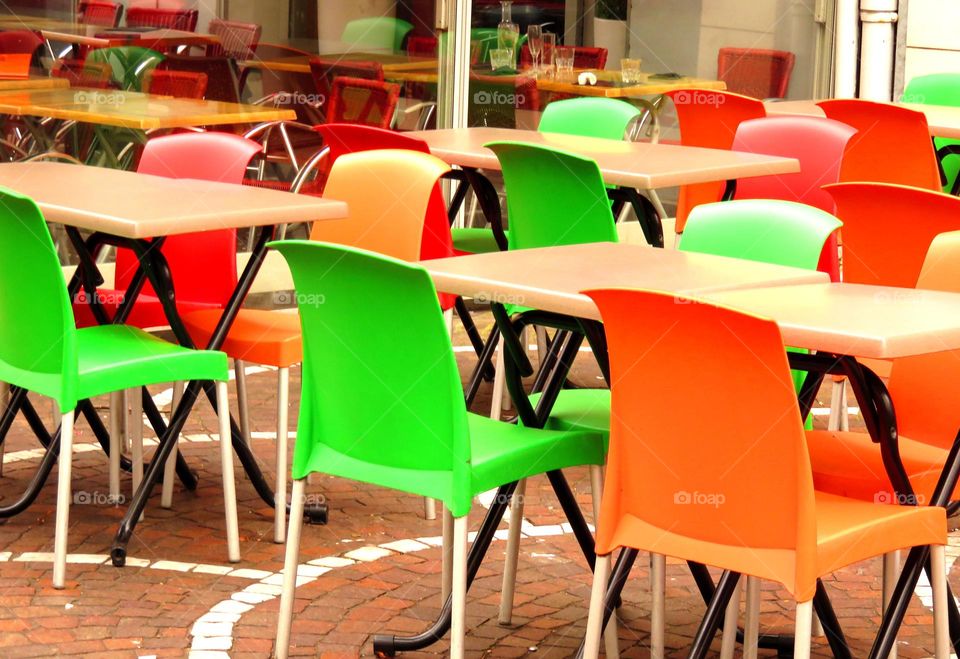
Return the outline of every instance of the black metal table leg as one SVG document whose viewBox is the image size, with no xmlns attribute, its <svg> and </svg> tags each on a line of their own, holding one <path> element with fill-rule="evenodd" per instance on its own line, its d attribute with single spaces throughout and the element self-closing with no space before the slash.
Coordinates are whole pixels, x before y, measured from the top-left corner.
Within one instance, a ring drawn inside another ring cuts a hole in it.
<svg viewBox="0 0 960 659">
<path fill-rule="evenodd" d="M 690 651 L 688 655 L 689 659 L 704 659 L 720 624 L 721 619 L 732 596 L 740 577 L 739 573 L 724 571 L 715 592 L 708 605 L 706 613 L 699 627 Z"/>
</svg>

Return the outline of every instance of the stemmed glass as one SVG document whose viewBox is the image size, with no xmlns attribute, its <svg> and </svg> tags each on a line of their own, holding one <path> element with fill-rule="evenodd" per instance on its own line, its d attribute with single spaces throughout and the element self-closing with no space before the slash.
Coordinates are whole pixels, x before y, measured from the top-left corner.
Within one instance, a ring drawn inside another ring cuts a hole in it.
<svg viewBox="0 0 960 659">
<path fill-rule="evenodd" d="M 536 24 L 529 24 L 527 31 L 527 44 L 532 57 L 533 74 L 536 76 L 540 69 L 540 57 L 544 46 L 542 27 Z"/>
</svg>

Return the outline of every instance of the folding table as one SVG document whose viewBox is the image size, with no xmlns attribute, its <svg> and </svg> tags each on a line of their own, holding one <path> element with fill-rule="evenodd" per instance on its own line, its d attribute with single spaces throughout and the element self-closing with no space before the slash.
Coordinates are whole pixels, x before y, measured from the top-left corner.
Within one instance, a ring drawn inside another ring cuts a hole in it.
<svg viewBox="0 0 960 659">
<path fill-rule="evenodd" d="M 581 342 L 570 341 L 557 361 L 540 373 L 550 372 L 549 380 L 538 378 L 535 388 L 543 393 L 535 411 L 523 391 L 521 377 L 532 373 L 518 338 L 518 328 L 505 316 L 504 303 L 536 307 L 531 323 L 585 332 L 591 340 L 605 370 L 602 327 L 596 321 L 577 319 L 578 314 L 591 315 L 592 302 L 579 294 L 582 279 L 594 286 L 637 286 L 687 294 L 705 294 L 732 289 L 823 282 L 829 279 L 824 273 L 723 257 L 623 244 L 599 243 L 490 253 L 420 262 L 433 278 L 439 291 L 461 294 L 491 302 L 511 359 L 505 359 L 507 382 L 523 424 L 542 428 Z M 501 487 L 473 543 L 468 560 L 468 583 L 472 582 L 517 484 Z M 592 568 L 594 555 L 593 538 L 562 472 L 551 472 L 547 475 L 586 557 Z M 375 636 L 373 649 L 382 656 L 424 648 L 444 635 L 450 621 L 449 601 L 432 628 L 414 637 Z"/>
<path fill-rule="evenodd" d="M 0 184 L 34 198 L 48 222 L 63 223 L 81 262 L 69 284 L 71 300 L 83 287 L 100 322 L 124 322 L 147 279 L 152 285 L 165 310 L 171 328 L 181 345 L 194 346 L 177 313 L 171 275 L 159 247 L 167 235 L 228 228 L 260 227 L 253 250 L 207 348 L 218 349 L 224 339 L 264 259 L 274 225 L 345 218 L 347 213 L 346 203 L 259 188 L 187 179 L 172 179 L 124 171 L 48 162 L 0 164 Z M 125 564 L 127 543 L 201 388 L 213 403 L 216 395 L 211 383 L 190 382 L 167 425 L 146 389 L 142 390 L 143 408 L 161 441 L 117 533 L 111 553 L 114 566 Z M 141 264 L 114 319 L 109 319 L 96 304 L 96 287 L 102 283 L 95 262 L 95 251 L 106 244 L 128 247 L 136 252 Z M 17 413 L 21 411 L 48 450 L 26 494 L 13 504 L 0 508 L 0 517 L 17 514 L 34 500 L 56 460 L 59 435 L 50 436 L 26 397 L 24 389 L 13 389 L 8 407 L 0 418 L 0 441 L 6 435 Z M 262 474 L 236 423 L 232 423 L 232 444 L 257 491 L 267 504 L 273 506 L 273 491 Z M 110 438 L 89 400 L 78 405 L 106 452 Z M 197 483 L 181 459 L 177 473 L 191 490 Z M 308 511 L 312 519 L 326 521 L 326 507 L 318 506 Z M 85 241 L 80 235 L 81 228 L 93 232 Z"/>
<path fill-rule="evenodd" d="M 581 290 L 620 286 L 684 293 L 775 320 L 786 344 L 816 350 L 816 354 L 789 353 L 794 366 L 809 372 L 800 392 L 801 413 L 808 413 L 825 374 L 839 373 L 849 377 L 870 434 L 879 446 L 899 501 L 916 502 L 898 452 L 894 411 L 882 380 L 857 361 L 857 357 L 888 359 L 960 348 L 960 294 L 827 282 L 823 274 L 797 270 L 794 278 L 775 265 L 761 280 L 757 270 L 752 285 L 747 280 L 747 261 L 665 251 L 625 245 L 599 244 L 505 252 L 424 262 L 440 291 L 484 297 L 494 302 L 494 313 L 510 358 L 505 360 L 507 384 L 523 424 L 544 424 L 580 342 L 558 357 L 552 374 L 534 384 L 543 391 L 536 410 L 531 407 L 520 378 L 531 371 L 517 333 L 526 324 L 548 324 L 580 332 L 590 342 L 605 377 L 609 380 L 605 340 L 598 310 Z M 916 547 L 908 556 L 869 657 L 887 657 L 930 549 Z M 716 586 L 702 567 L 691 566 L 702 594 L 710 603 L 690 656 L 704 657 L 736 582 L 727 576 Z M 814 601 L 835 657 L 851 656 L 821 583 Z M 959 433 L 934 496 L 933 505 L 946 505 L 960 474 L 960 437 Z M 637 553 L 622 552 L 610 581 L 607 604 L 608 615 Z M 537 309 L 528 320 L 510 320 L 502 302 L 529 305 Z M 960 616 L 955 605 L 950 611 L 951 635 L 955 647 L 960 646 Z M 742 286 L 734 286 L 731 280 L 743 276 Z M 804 275 L 817 281 L 804 284 Z"/>
<path fill-rule="evenodd" d="M 663 235 L 659 217 L 649 200 L 637 194 L 636 190 L 648 190 L 706 182 L 727 181 L 724 198 L 732 198 L 737 178 L 792 173 L 799 170 L 799 161 L 789 158 L 676 145 L 619 141 L 526 130 L 475 127 L 475 128 L 415 131 L 408 134 L 426 142 L 434 155 L 449 163 L 475 172 L 480 169 L 499 171 L 500 165 L 494 153 L 482 145 L 492 141 L 515 141 L 565 150 L 596 161 L 606 183 L 619 186 L 635 195 L 628 198 L 629 203 L 643 210 L 640 219 L 648 243 L 663 246 Z M 481 207 L 502 247 L 507 246 L 500 221 L 499 199 L 478 195 Z M 465 194 L 466 190 L 462 185 L 460 191 Z"/>
</svg>

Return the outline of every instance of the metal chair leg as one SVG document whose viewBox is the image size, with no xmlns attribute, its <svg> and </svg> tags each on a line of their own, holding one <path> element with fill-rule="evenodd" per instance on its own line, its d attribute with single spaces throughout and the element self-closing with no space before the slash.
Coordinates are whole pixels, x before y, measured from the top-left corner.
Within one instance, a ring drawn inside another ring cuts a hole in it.
<svg viewBox="0 0 960 659">
<path fill-rule="evenodd" d="M 61 415 L 61 427 L 56 517 L 55 522 L 55 542 L 53 572 L 53 584 L 55 589 L 64 589 L 65 583 L 69 521 L 69 511 L 72 500 L 71 481 L 73 438 L 74 412 L 71 410 Z"/>
<path fill-rule="evenodd" d="M 278 620 L 277 637 L 275 655 L 276 659 L 284 659 L 288 657 L 296 586 L 300 539 L 303 522 L 304 501 L 306 489 L 306 479 L 300 479 L 293 482 L 289 527 L 285 554 L 284 573 Z"/>
</svg>

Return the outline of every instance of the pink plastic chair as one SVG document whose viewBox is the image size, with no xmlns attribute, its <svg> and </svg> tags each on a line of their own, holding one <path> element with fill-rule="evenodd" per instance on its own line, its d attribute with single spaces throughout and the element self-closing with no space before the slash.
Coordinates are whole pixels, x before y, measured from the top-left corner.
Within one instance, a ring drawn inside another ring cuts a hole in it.
<svg viewBox="0 0 960 659">
<path fill-rule="evenodd" d="M 792 116 L 756 118 L 742 122 L 737 129 L 732 149 L 739 151 L 796 158 L 800 163 L 800 172 L 740 179 L 737 184 L 736 199 L 778 199 L 804 203 L 831 213 L 835 211 L 834 199 L 821 187 L 839 181 L 842 162 L 847 145 L 857 131 L 848 125 L 827 118 Z M 834 234 L 825 246 L 818 270 L 829 273 L 833 281 L 839 281 L 839 264 L 837 238 Z"/>
<path fill-rule="evenodd" d="M 220 308 L 227 302 L 237 283 L 235 229 L 220 230 L 169 236 L 161 248 L 171 270 L 180 314 L 197 309 Z M 138 168 L 138 172 L 173 178 L 189 178 L 240 184 L 250 159 L 262 149 L 257 143 L 236 135 L 216 132 L 174 134 L 152 139 L 146 144 Z M 139 265 L 137 258 L 129 249 L 117 249 L 115 290 L 100 290 L 105 310 L 111 315 L 116 311 L 120 297 L 129 285 Z M 167 326 L 167 320 L 150 284 L 146 282 L 126 324 L 144 328 Z M 95 321 L 84 296 L 80 295 L 74 305 L 78 326 L 93 325 Z"/>
</svg>

